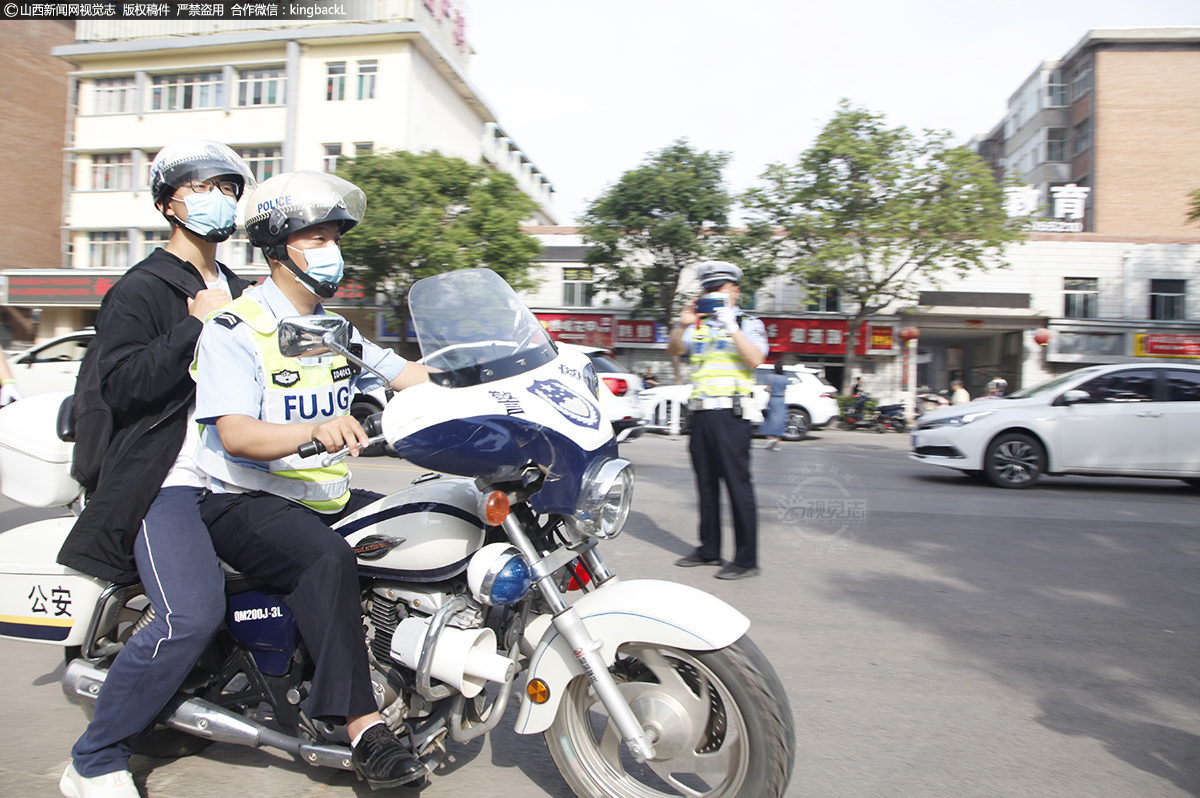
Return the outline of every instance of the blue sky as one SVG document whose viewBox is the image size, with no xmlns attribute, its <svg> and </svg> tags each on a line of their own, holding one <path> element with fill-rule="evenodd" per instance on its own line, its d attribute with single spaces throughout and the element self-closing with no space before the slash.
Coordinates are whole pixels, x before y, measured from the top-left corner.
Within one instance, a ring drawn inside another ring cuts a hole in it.
<svg viewBox="0 0 1200 798">
<path fill-rule="evenodd" d="M 700 149 L 729 151 L 734 157 L 725 177 L 735 192 L 750 187 L 768 164 L 793 160 L 808 147 L 842 97 L 907 127 L 949 129 L 960 142 L 990 129 L 1003 118 L 1008 98 L 1045 58 L 1061 57 L 1092 28 L 1200 24 L 1200 4 L 1193 0 L 1090 0 L 1074 3 L 1033 0 L 722 0 L 456 0 L 467 19 L 467 36 L 476 52 L 471 64 L 471 81 L 493 108 L 506 131 L 556 185 L 555 212 L 566 225 L 625 171 L 639 165 L 646 154 L 684 136 Z"/>
</svg>

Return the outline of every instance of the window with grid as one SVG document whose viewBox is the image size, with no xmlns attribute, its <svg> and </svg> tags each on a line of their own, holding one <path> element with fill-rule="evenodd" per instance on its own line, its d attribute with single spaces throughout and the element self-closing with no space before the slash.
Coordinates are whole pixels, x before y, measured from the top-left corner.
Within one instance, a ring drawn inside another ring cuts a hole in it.
<svg viewBox="0 0 1200 798">
<path fill-rule="evenodd" d="M 322 165 L 323 172 L 332 173 L 336 172 L 337 168 L 338 160 L 342 154 L 342 144 L 328 144 L 324 146 L 324 153 Z"/>
<path fill-rule="evenodd" d="M 371 155 L 373 152 L 373 142 L 359 142 L 354 144 L 355 150 L 355 155 L 358 156 Z"/>
<path fill-rule="evenodd" d="M 135 112 L 134 101 L 136 90 L 136 83 L 134 77 L 130 76 L 123 77 L 97 78 L 94 82 L 95 93 L 94 114 L 118 114 Z"/>
<path fill-rule="evenodd" d="M 240 229 L 234 236 L 219 245 L 217 258 L 236 272 L 245 267 L 255 265 L 266 265 L 266 260 L 260 248 L 253 246 L 250 242 L 244 230 Z"/>
<path fill-rule="evenodd" d="M 346 70 L 346 66 L 345 62 L 331 62 L 327 64 L 327 101 L 341 101 L 345 99 Z"/>
<path fill-rule="evenodd" d="M 130 153 L 107 153 L 92 155 L 92 190 L 131 190 L 132 176 L 133 167 Z"/>
<path fill-rule="evenodd" d="M 1091 149 L 1091 118 L 1083 120 L 1074 127 L 1073 145 L 1072 150 L 1072 157 Z"/>
<path fill-rule="evenodd" d="M 283 67 L 271 67 L 241 70 L 238 77 L 238 106 L 243 107 L 268 106 L 284 105 L 285 99 L 285 71 Z"/>
<path fill-rule="evenodd" d="M 170 237 L 171 230 L 146 230 L 142 232 L 142 259 L 148 257 L 156 248 L 164 246 Z"/>
<path fill-rule="evenodd" d="M 89 266 L 95 268 L 105 268 L 125 270 L 129 267 L 128 256 L 128 240 L 127 233 L 123 231 L 100 231 L 89 233 Z"/>
<path fill-rule="evenodd" d="M 1051 70 L 1047 87 L 1047 105 L 1050 107 L 1059 107 L 1068 105 L 1067 92 L 1068 87 L 1063 81 L 1062 70 Z"/>
<path fill-rule="evenodd" d="M 1067 153 L 1067 146 L 1068 130 L 1064 127 L 1051 127 L 1046 129 L 1047 133 L 1047 140 L 1046 161 L 1051 162 L 1062 162 L 1068 160 Z"/>
<path fill-rule="evenodd" d="M 1150 295 L 1150 320 L 1181 320 L 1185 318 L 1186 280 L 1180 279 L 1152 279 Z"/>
<path fill-rule="evenodd" d="M 810 311 L 823 312 L 840 312 L 840 298 L 838 289 L 832 286 L 818 285 L 809 285 L 806 309 Z"/>
<path fill-rule="evenodd" d="M 1098 298 L 1098 278 L 1066 277 L 1064 281 L 1064 317 L 1082 319 L 1097 318 Z"/>
<path fill-rule="evenodd" d="M 256 181 L 260 183 L 282 171 L 282 162 L 281 147 L 254 147 L 250 148 L 235 148 L 236 154 L 243 159 L 249 168 Z"/>
<path fill-rule="evenodd" d="M 222 73 L 218 71 L 197 73 L 154 76 L 151 94 L 151 109 L 157 111 L 172 111 L 222 107 L 224 86 Z"/>
<path fill-rule="evenodd" d="M 378 67 L 377 61 L 371 60 L 369 61 L 360 61 L 357 63 L 358 73 L 357 99 L 362 100 L 369 100 L 375 98 L 376 79 Z"/>
<path fill-rule="evenodd" d="M 1090 67 L 1084 67 L 1075 73 L 1072 82 L 1072 100 L 1076 100 L 1092 89 L 1092 71 Z"/>
<path fill-rule="evenodd" d="M 563 268 L 563 305 L 569 307 L 591 307 L 594 292 L 594 271 L 590 268 Z"/>
</svg>

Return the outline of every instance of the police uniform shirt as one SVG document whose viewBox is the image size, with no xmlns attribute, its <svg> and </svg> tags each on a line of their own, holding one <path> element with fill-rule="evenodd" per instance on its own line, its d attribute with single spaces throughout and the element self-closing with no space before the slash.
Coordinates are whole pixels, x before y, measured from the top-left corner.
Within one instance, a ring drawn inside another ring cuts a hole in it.
<svg viewBox="0 0 1200 798">
<path fill-rule="evenodd" d="M 196 393 L 196 420 L 205 425 L 200 443 L 235 464 L 266 471 L 266 463 L 230 457 L 222 447 L 215 425 L 217 419 L 226 415 L 240 415 L 261 418 L 266 376 L 259 367 L 259 357 L 246 322 L 230 327 L 210 319 L 205 325 L 197 346 Z M 334 407 L 332 401 L 318 399 L 316 408 L 303 408 L 309 417 L 296 413 L 295 423 L 319 423 L 348 413 L 348 403 L 355 393 L 367 393 L 384 385 L 380 379 L 366 370 L 359 370 L 358 374 L 350 377 L 346 408 Z M 388 378 L 389 382 L 399 375 L 408 362 L 402 357 L 365 339 L 354 328 L 350 343 L 362 345 L 362 360 Z M 248 289 L 243 296 L 251 298 L 278 320 L 298 315 L 292 304 L 272 280 L 268 278 L 262 285 Z M 329 356 L 298 359 L 304 365 L 312 365 Z M 212 488 L 216 492 L 223 492 L 223 486 L 214 478 Z M 313 315 L 325 315 L 323 307 L 318 303 Z"/>
</svg>

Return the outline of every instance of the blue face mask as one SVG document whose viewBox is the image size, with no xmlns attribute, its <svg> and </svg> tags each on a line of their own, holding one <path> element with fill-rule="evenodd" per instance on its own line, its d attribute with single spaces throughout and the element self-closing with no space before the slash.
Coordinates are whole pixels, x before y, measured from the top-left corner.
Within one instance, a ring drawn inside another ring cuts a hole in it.
<svg viewBox="0 0 1200 798">
<path fill-rule="evenodd" d="M 307 275 L 317 282 L 327 282 L 337 285 L 342 279 L 344 272 L 344 261 L 339 246 L 330 246 L 301 250 L 289 246 L 288 248 L 302 253 L 307 263 Z M 302 281 L 302 285 L 312 291 L 311 287 Z"/>
<path fill-rule="evenodd" d="M 219 191 L 214 190 L 207 193 L 192 193 L 183 200 L 187 213 L 187 221 L 182 223 L 184 227 L 210 242 L 219 242 L 228 239 L 236 228 L 236 216 L 237 200 Z"/>
</svg>

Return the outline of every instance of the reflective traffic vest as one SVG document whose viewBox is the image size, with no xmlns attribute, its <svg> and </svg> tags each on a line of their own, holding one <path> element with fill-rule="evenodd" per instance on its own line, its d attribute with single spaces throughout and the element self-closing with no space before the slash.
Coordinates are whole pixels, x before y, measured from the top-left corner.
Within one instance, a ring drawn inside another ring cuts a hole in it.
<svg viewBox="0 0 1200 798">
<path fill-rule="evenodd" d="M 749 395 L 755 382 L 753 371 L 742 359 L 730 334 L 723 329 L 706 322 L 700 324 L 691 337 L 690 362 L 700 367 L 692 374 L 693 388 L 692 397 L 726 397 L 736 395 Z M 744 317 L 739 314 L 739 325 Z"/>
<path fill-rule="evenodd" d="M 270 423 L 318 423 L 349 414 L 352 378 L 360 371 L 339 354 L 307 359 L 308 364 L 280 354 L 276 331 L 278 320 L 248 295 L 227 305 L 214 317 L 217 322 L 232 327 L 243 322 L 248 326 L 257 356 L 257 364 L 264 386 L 259 418 Z M 295 454 L 267 463 L 269 472 L 240 465 L 201 445 L 197 461 L 205 471 L 223 482 L 243 489 L 264 491 L 300 502 L 319 512 L 335 512 L 344 507 L 349 498 L 349 468 L 343 460 L 324 468 L 321 464 L 324 454 L 303 458 Z"/>
</svg>

